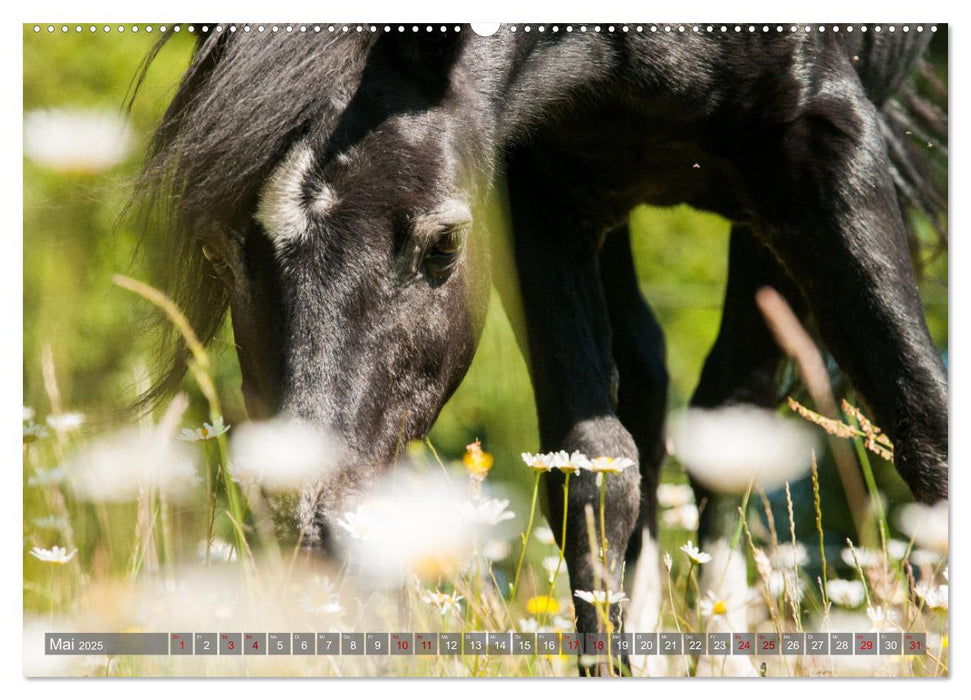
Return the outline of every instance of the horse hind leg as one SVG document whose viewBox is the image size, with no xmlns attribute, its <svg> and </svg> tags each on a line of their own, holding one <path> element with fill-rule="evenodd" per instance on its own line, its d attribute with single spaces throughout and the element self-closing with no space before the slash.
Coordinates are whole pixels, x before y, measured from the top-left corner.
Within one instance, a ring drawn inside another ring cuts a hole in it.
<svg viewBox="0 0 971 700">
<path fill-rule="evenodd" d="M 661 465 L 666 454 L 663 435 L 663 428 L 667 405 L 668 376 L 665 361 L 665 345 L 663 332 L 652 311 L 640 293 L 631 249 L 629 229 L 626 225 L 608 233 L 599 255 L 600 273 L 609 315 L 613 357 L 619 375 L 615 400 L 618 418 L 633 438 L 638 450 L 641 486 L 639 518 L 626 552 L 627 573 L 625 578 L 631 599 L 625 621 L 627 632 L 654 632 L 658 624 L 661 605 L 661 582 L 657 536 L 657 489 Z M 652 672 L 643 662 L 656 657 L 635 657 L 631 659 L 633 673 Z"/>
<path fill-rule="evenodd" d="M 700 379 L 690 402 L 692 409 L 716 409 L 733 405 L 745 405 L 772 410 L 779 404 L 778 375 L 784 356 L 756 303 L 756 291 L 765 286 L 773 288 L 786 299 L 798 317 L 805 317 L 806 306 L 799 291 L 771 250 L 758 240 L 753 230 L 748 226 L 736 224 L 732 227 L 729 247 L 728 272 L 722 318 L 716 340 L 704 363 Z M 725 535 L 728 528 L 734 527 L 741 499 L 711 491 L 695 480 L 691 480 L 700 509 L 699 538 L 712 541 Z"/>
<path fill-rule="evenodd" d="M 778 143 L 778 162 L 765 161 L 762 185 L 778 182 L 790 207 L 782 212 L 765 203 L 766 240 L 797 282 L 810 307 L 824 342 L 895 444 L 894 465 L 918 500 L 932 503 L 948 497 L 948 386 L 943 364 L 928 331 L 908 249 L 907 240 L 875 107 L 868 101 L 849 64 L 841 74 L 831 75 L 805 107 L 803 115 L 789 125 Z"/>
<path fill-rule="evenodd" d="M 733 405 L 747 405 L 772 410 L 778 405 L 777 377 L 784 357 L 756 304 L 755 297 L 757 290 L 764 286 L 772 287 L 787 299 L 798 316 L 805 316 L 805 305 L 798 290 L 773 253 L 759 241 L 750 227 L 736 224 L 732 229 L 729 248 L 728 275 L 722 318 L 717 338 L 704 364 L 700 380 L 691 400 L 693 409 L 716 409 Z M 713 591 L 718 597 L 742 597 L 747 587 L 745 559 L 728 545 L 737 521 L 741 498 L 736 495 L 718 493 L 691 479 L 700 511 L 698 535 L 702 549 L 713 555 L 713 561 L 701 570 L 699 586 L 703 592 Z M 710 630 L 722 632 L 741 630 L 747 624 L 743 614 L 736 612 L 717 622 L 724 628 Z M 744 664 L 732 669 L 734 673 L 741 673 L 752 669 Z"/>
</svg>

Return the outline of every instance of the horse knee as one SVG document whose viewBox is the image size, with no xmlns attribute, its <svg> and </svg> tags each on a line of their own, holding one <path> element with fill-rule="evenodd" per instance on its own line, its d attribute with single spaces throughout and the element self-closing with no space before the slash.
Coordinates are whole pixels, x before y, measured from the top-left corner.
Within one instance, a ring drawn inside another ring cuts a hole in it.
<svg viewBox="0 0 971 700">
<path fill-rule="evenodd" d="M 599 457 L 626 458 L 634 463 L 619 473 L 604 473 L 603 491 L 602 495 L 604 504 L 603 521 L 609 549 L 618 562 L 622 561 L 628 543 L 639 519 L 641 500 L 641 478 L 638 466 L 638 449 L 632 436 L 615 416 L 588 419 L 579 423 L 567 434 L 563 448 L 569 451 L 579 450 L 592 459 Z M 596 528 L 600 528 L 600 510 L 601 488 L 594 473 L 581 471 L 571 482 L 568 495 L 569 518 L 585 518 L 584 512 L 588 504 L 594 512 Z"/>
</svg>

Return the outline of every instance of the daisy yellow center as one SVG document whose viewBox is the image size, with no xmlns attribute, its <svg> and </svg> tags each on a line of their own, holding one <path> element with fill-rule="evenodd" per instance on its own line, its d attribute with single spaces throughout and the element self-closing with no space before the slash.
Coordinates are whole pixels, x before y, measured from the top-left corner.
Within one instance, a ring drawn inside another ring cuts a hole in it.
<svg viewBox="0 0 971 700">
<path fill-rule="evenodd" d="M 712 609 L 714 614 L 719 615 L 725 614 L 727 610 L 725 602 L 723 600 L 717 600 L 714 604 Z"/>
<path fill-rule="evenodd" d="M 532 597 L 527 603 L 527 611 L 532 615 L 536 615 L 542 613 L 556 614 L 559 610 L 559 602 L 554 598 L 543 595 Z"/>
<path fill-rule="evenodd" d="M 208 429 L 204 428 L 201 428 L 201 434 L 203 438 L 207 438 L 209 437 L 209 433 Z"/>
</svg>

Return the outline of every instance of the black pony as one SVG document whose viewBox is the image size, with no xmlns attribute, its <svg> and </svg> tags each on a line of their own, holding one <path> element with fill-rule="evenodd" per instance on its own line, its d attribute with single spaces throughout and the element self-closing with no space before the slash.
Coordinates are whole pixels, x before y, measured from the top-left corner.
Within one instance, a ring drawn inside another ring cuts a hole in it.
<svg viewBox="0 0 971 700">
<path fill-rule="evenodd" d="M 737 402 L 773 405 L 780 354 L 755 305 L 754 291 L 773 285 L 802 316 L 811 313 L 826 345 L 896 444 L 896 467 L 919 500 L 930 503 L 948 497 L 948 392 L 945 372 L 925 326 L 898 196 L 934 214 L 943 206 L 911 144 L 911 135 L 943 126 L 939 115 L 913 91 L 893 102 L 926 46 L 930 31 L 783 31 L 629 30 L 504 27 L 490 38 L 439 27 L 412 32 L 242 31 L 208 29 L 159 128 L 140 190 L 158 206 L 168 228 L 170 290 L 206 341 L 231 311 L 247 406 L 254 418 L 282 412 L 340 432 L 349 450 L 341 475 L 305 494 L 298 518 L 307 544 L 324 549 L 344 498 L 364 487 L 389 463 L 400 441 L 424 435 L 472 362 L 488 296 L 490 250 L 498 237 L 486 230 L 487 211 L 506 210 L 517 274 L 497 279 L 527 357 L 536 395 L 542 448 L 630 458 L 640 466 L 608 481 L 606 525 L 611 563 L 631 562 L 655 528 L 655 498 L 667 385 L 662 333 L 636 283 L 626 221 L 633 206 L 688 204 L 732 220 L 729 279 L 722 325 L 693 401 L 703 408 Z M 595 480 L 588 473 L 571 485 L 566 556 L 572 588 L 592 590 L 595 574 L 586 543 L 584 505 L 599 507 Z M 185 354 L 179 349 L 153 395 L 172 389 L 185 369 Z M 559 522 L 561 477 L 548 476 L 550 519 Z M 578 630 L 597 630 L 595 609 L 576 599 Z"/>
</svg>

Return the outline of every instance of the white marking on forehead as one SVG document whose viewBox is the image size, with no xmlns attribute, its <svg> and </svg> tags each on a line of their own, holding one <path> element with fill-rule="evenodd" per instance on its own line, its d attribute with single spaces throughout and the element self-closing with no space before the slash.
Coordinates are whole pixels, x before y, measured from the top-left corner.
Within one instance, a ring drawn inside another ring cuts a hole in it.
<svg viewBox="0 0 971 700">
<path fill-rule="evenodd" d="M 304 194 L 304 187 L 307 175 L 315 163 L 313 154 L 307 143 L 299 143 L 293 147 L 267 180 L 260 193 L 255 219 L 261 224 L 266 234 L 278 249 L 288 243 L 302 240 L 309 235 L 309 224 L 307 206 Z M 325 183 L 318 187 L 317 195 L 311 204 L 315 212 L 326 213 L 337 204 L 338 198 L 333 189 Z"/>
</svg>

